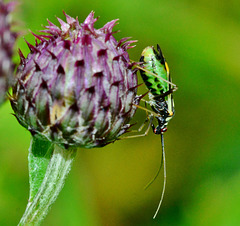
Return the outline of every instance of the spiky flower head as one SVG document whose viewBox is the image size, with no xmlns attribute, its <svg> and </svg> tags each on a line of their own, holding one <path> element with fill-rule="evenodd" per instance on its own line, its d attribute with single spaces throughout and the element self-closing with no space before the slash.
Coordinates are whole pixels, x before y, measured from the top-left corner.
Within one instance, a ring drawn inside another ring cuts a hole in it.
<svg viewBox="0 0 240 226">
<path fill-rule="evenodd" d="M 13 80 L 13 75 L 14 65 L 12 61 L 13 49 L 13 47 L 15 43 L 17 35 L 15 32 L 11 31 L 11 13 L 15 6 L 15 2 L 4 3 L 2 0 L 0 0 L 0 104 L 2 104 L 6 98 L 6 93 Z"/>
<path fill-rule="evenodd" d="M 65 14 L 67 23 L 58 18 L 61 28 L 48 21 L 49 25 L 45 27 L 44 35 L 39 35 L 33 34 L 40 42 L 36 42 L 35 47 L 27 42 L 31 52 L 30 52 L 26 59 L 20 51 L 21 62 L 17 74 L 17 82 L 13 90 L 13 95 L 11 99 L 11 103 L 16 116 L 21 125 L 25 127 L 34 135 L 42 137 L 60 145 L 69 146 L 77 146 L 89 148 L 103 146 L 115 140 L 126 131 L 131 126 L 128 124 L 137 109 L 131 104 L 139 102 L 136 96 L 137 86 L 137 79 L 136 74 L 132 69 L 132 65 L 129 61 L 129 57 L 126 51 L 134 41 L 127 41 L 128 38 L 124 38 L 117 42 L 113 35 L 113 28 L 117 20 L 110 21 L 106 25 L 99 29 L 94 29 L 94 24 L 96 20 L 92 11 L 83 23 L 79 24 L 78 20 L 71 17 Z"/>
</svg>

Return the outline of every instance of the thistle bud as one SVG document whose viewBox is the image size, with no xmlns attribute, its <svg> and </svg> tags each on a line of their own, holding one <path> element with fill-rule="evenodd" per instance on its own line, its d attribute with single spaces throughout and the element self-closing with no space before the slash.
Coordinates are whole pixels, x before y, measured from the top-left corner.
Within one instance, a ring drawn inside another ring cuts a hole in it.
<svg viewBox="0 0 240 226">
<path fill-rule="evenodd" d="M 9 87 L 12 83 L 13 77 L 14 65 L 12 61 L 13 49 L 17 35 L 17 34 L 11 31 L 11 13 L 14 8 L 15 4 L 14 2 L 10 2 L 5 4 L 2 0 L 0 0 L 0 104 L 2 104 L 6 98 L 6 93 Z"/>
<path fill-rule="evenodd" d="M 58 27 L 49 21 L 42 35 L 33 34 L 36 39 L 35 46 L 27 42 L 30 52 L 26 59 L 19 50 L 21 62 L 18 68 L 17 75 L 17 81 L 13 89 L 13 94 L 11 98 L 11 104 L 17 118 L 21 125 L 28 129 L 34 136 L 38 136 L 65 147 L 74 146 L 89 148 L 103 146 L 114 141 L 121 135 L 127 131 L 130 126 L 129 122 L 134 114 L 136 109 L 133 104 L 137 104 L 138 100 L 136 96 L 137 86 L 137 78 L 136 74 L 132 68 L 134 66 L 129 61 L 129 57 L 126 51 L 134 41 L 127 41 L 129 38 L 123 38 L 119 42 L 114 39 L 112 30 L 118 20 L 109 21 L 106 25 L 99 29 L 94 29 L 94 24 L 96 20 L 92 11 L 83 23 L 79 24 L 78 20 L 71 17 L 64 13 L 66 17 L 67 23 L 58 18 L 61 28 Z"/>
</svg>

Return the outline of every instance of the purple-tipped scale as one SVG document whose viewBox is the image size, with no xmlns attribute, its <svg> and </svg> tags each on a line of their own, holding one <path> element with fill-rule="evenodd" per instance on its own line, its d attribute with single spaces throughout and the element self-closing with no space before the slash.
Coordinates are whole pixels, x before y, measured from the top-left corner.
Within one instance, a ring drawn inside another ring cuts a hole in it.
<svg viewBox="0 0 240 226">
<path fill-rule="evenodd" d="M 94 24 L 96 20 L 92 11 L 82 24 L 75 19 L 64 13 L 66 17 L 67 23 L 58 18 L 61 28 L 48 21 L 49 25 L 42 31 L 45 35 L 40 35 L 32 34 L 39 40 L 34 46 L 27 42 L 30 52 L 26 59 L 21 52 L 19 52 L 21 60 L 17 73 L 17 82 L 13 89 L 13 94 L 11 98 L 12 107 L 19 122 L 32 133 L 32 135 L 41 137 L 50 141 L 66 147 L 75 146 L 90 148 L 103 146 L 115 140 L 121 135 L 127 131 L 130 126 L 129 122 L 134 114 L 136 109 L 132 104 L 137 104 L 140 99 L 136 97 L 137 85 L 137 77 L 135 73 L 132 69 L 133 64 L 130 63 L 128 54 L 126 51 L 134 41 L 127 41 L 125 38 L 117 42 L 113 35 L 112 30 L 118 20 L 109 21 L 106 25 L 99 29 L 94 29 Z"/>
<path fill-rule="evenodd" d="M 0 0 L 0 104 L 1 104 L 5 101 L 6 97 L 6 92 L 7 92 L 10 85 L 12 85 L 13 77 L 14 65 L 12 61 L 13 49 L 13 47 L 15 43 L 17 35 L 15 32 L 11 31 L 11 13 L 14 8 L 16 3 L 14 2 L 5 3 L 4 4 L 2 0 Z"/>
</svg>

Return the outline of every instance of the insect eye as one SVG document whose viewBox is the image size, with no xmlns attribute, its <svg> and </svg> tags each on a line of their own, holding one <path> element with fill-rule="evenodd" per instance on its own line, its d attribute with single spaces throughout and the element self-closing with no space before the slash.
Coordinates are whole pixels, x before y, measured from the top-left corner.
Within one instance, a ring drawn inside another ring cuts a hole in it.
<svg viewBox="0 0 240 226">
<path fill-rule="evenodd" d="M 162 134 L 163 133 L 167 131 L 167 127 L 163 128 L 161 130 Z"/>
</svg>

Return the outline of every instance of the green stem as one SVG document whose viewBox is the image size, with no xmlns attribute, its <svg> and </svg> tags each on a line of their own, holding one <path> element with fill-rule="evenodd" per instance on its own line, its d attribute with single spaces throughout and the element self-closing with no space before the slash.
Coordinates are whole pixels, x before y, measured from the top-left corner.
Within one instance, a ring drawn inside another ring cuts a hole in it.
<svg viewBox="0 0 240 226">
<path fill-rule="evenodd" d="M 51 206 L 55 201 L 63 186 L 66 178 L 71 168 L 74 158 L 76 154 L 76 149 L 66 149 L 68 150 L 62 148 L 57 145 L 53 144 L 53 152 L 50 158 L 46 171 L 45 175 L 43 179 L 35 196 L 32 198 L 30 193 L 30 200 L 26 208 L 24 215 L 20 221 L 19 225 L 36 225 L 40 223 L 44 218 L 47 214 Z M 34 141 L 33 140 L 30 149 L 30 154 L 32 154 L 31 149 L 33 149 L 35 145 L 33 145 Z M 31 183 L 30 186 L 31 188 Z"/>
</svg>

